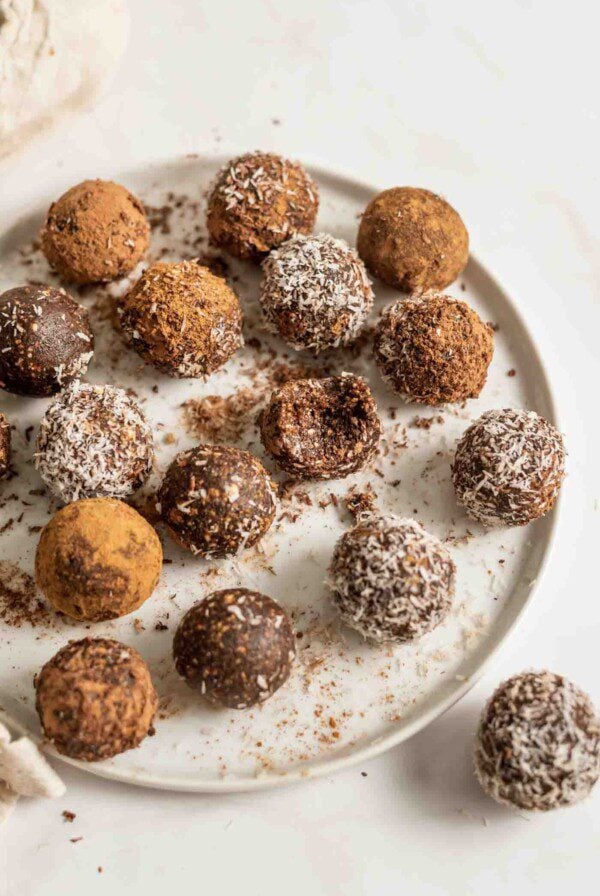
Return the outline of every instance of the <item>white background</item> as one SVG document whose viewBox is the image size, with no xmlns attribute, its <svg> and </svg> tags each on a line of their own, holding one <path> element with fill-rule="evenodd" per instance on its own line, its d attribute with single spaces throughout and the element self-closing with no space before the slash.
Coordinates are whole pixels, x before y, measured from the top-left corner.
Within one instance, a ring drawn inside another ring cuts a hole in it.
<svg viewBox="0 0 600 896">
<path fill-rule="evenodd" d="M 590 692 L 600 706 L 598 549 L 600 492 L 598 471 L 599 301 L 597 22 L 592 20 L 590 1 L 506 0 L 502 3 L 297 0 L 132 0 L 133 28 L 128 56 L 111 91 L 94 111 L 0 167 L 0 195 L 7 204 L 62 190 L 85 177 L 105 176 L 141 161 L 185 153 L 264 148 L 337 167 L 381 187 L 404 184 L 429 187 L 446 195 L 467 219 L 475 251 L 516 297 L 547 359 L 570 454 L 556 549 L 534 604 L 490 672 L 463 702 L 410 742 L 369 763 L 336 776 L 271 793 L 212 798 L 143 791 L 102 781 L 60 766 L 69 790 L 57 803 L 22 800 L 0 838 L 9 896 L 63 896 L 80 888 L 87 893 L 240 893 L 246 896 L 438 894 L 562 893 L 596 886 L 600 861 L 600 789 L 581 807 L 531 819 L 497 807 L 480 792 L 471 772 L 472 735 L 481 706 L 500 679 L 526 667 L 547 667 L 566 674 Z M 78 814 L 72 825 L 61 821 L 63 808 Z"/>
</svg>

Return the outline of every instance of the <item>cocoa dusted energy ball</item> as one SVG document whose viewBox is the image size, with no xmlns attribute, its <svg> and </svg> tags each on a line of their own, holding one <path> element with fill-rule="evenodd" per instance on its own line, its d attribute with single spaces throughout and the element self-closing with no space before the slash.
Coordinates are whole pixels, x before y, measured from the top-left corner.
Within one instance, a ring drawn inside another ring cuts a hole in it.
<svg viewBox="0 0 600 896">
<path fill-rule="evenodd" d="M 61 501 L 68 502 L 87 497 L 126 497 L 142 485 L 150 474 L 154 457 L 152 432 L 139 406 L 124 390 L 110 385 L 96 385 L 74 382 L 50 405 L 40 424 L 34 458 L 36 467 L 47 486 Z"/>
<path fill-rule="evenodd" d="M 455 587 L 455 564 L 443 544 L 414 520 L 373 514 L 361 521 L 337 541 L 329 571 L 329 582 L 335 604 L 343 621 L 367 638 L 377 642 L 400 642 L 416 640 L 439 625 L 450 611 Z"/>
<path fill-rule="evenodd" d="M 434 405 L 465 400 L 479 395 L 485 383 L 493 352 L 492 330 L 467 303 L 442 295 L 434 295 L 421 298 L 410 298 L 396 302 L 384 311 L 376 327 L 374 346 L 375 361 L 383 377 L 393 390 L 408 401 Z"/>
<path fill-rule="evenodd" d="M 231 446 L 206 444 L 195 447 L 178 455 L 168 469 L 158 494 L 158 510 L 172 537 L 186 550 L 204 557 L 222 557 L 234 554 L 256 543 L 271 526 L 276 510 L 276 496 L 272 481 L 259 460 L 247 452 Z"/>
<path fill-rule="evenodd" d="M 294 633 L 287 613 L 276 601 L 258 592 L 240 588 L 215 592 L 198 603 L 187 612 L 179 626 L 174 639 L 173 651 L 177 672 L 213 704 L 239 709 L 243 709 L 265 701 L 275 693 L 288 679 L 295 654 Z"/>
<path fill-rule="evenodd" d="M 343 241 L 324 234 L 312 236 L 297 235 L 269 255 L 263 263 L 263 278 L 260 291 L 260 304 L 266 326 L 296 350 L 307 349 L 315 353 L 349 344 L 359 333 L 373 304 L 373 292 L 363 264 L 354 251 Z"/>
<path fill-rule="evenodd" d="M 113 280 L 130 272 L 143 257 L 148 247 L 150 228 L 142 203 L 124 187 L 111 181 L 87 180 L 73 187 L 51 205 L 41 237 L 42 249 L 51 267 L 65 279 L 81 284 Z"/>
<path fill-rule="evenodd" d="M 151 525 L 135 510 L 119 500 L 108 498 L 98 498 L 72 502 L 59 510 L 42 531 L 36 554 L 35 567 L 37 584 L 55 609 L 73 618 L 88 621 L 98 621 L 120 617 L 134 611 L 151 595 L 158 581 L 162 567 L 162 550 L 159 539 Z"/>
<path fill-rule="evenodd" d="M 363 468 L 375 454 L 381 433 L 381 426 L 374 398 L 366 381 L 360 377 L 348 373 L 328 378 L 299 380 L 287 383 L 273 393 L 260 419 L 261 439 L 266 450 L 281 468 L 297 478 L 318 480 L 342 478 Z"/>
<path fill-rule="evenodd" d="M 7 419 L 4 414 L 0 412 L 0 479 L 4 478 L 8 473 L 10 468 L 11 448 L 11 433 L 10 426 Z"/>
<path fill-rule="evenodd" d="M 483 711 L 476 738 L 475 755 L 475 771 L 484 791 L 498 802 L 524 810 L 545 811 L 575 804 L 589 795 L 600 774 L 600 722 L 589 696 L 562 676 L 545 671 L 530 671 L 513 676 L 498 687 Z"/>
<path fill-rule="evenodd" d="M 549 423 L 533 411 L 504 409 L 487 411 L 466 430 L 458 444 L 452 468 L 452 477 L 456 496 L 470 517 L 486 525 L 524 525 L 546 514 L 553 506 L 558 496 L 565 473 L 565 450 L 562 435 Z"/>
<path fill-rule="evenodd" d="M 45 397 L 56 393 L 74 379 L 84 375 L 94 352 L 94 338 L 86 309 L 73 300 L 64 290 L 48 286 L 21 286 L 9 290 L 0 295 L 0 387 L 20 395 Z"/>
<path fill-rule="evenodd" d="M 406 292 L 444 289 L 455 280 L 468 263 L 469 240 L 466 228 L 460 216 L 445 200 L 428 190 L 408 187 L 397 187 L 384 191 L 375 197 L 366 208 L 360 223 L 357 244 L 358 251 L 370 272 L 388 285 Z"/>
<path fill-rule="evenodd" d="M 205 377 L 220 367 L 243 345 L 241 308 L 237 297 L 224 280 L 193 260 L 174 263 L 158 263 L 147 269 L 131 291 L 120 300 L 119 312 L 121 327 L 128 342 L 145 361 L 153 365 L 162 372 L 175 377 Z"/>
<path fill-rule="evenodd" d="M 45 736 L 61 754 L 86 762 L 103 760 L 138 746 L 147 735 L 155 733 L 152 725 L 158 702 L 147 665 L 137 651 L 115 640 L 100 638 L 86 638 L 76 641 L 71 641 L 46 663 L 35 680 L 37 710 Z"/>
<path fill-rule="evenodd" d="M 269 153 L 253 152 L 241 156 L 227 163 L 218 173 L 208 200 L 207 225 L 212 243 L 239 258 L 257 261 L 296 233 L 310 233 L 314 226 L 319 204 L 317 186 L 301 165 Z"/>
</svg>

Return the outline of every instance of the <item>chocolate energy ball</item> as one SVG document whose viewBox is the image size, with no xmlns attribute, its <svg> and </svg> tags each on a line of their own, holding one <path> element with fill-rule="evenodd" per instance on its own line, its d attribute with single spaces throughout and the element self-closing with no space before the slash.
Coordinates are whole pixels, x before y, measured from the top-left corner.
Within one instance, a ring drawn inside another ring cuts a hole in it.
<svg viewBox="0 0 600 896">
<path fill-rule="evenodd" d="M 179 454 L 170 465 L 158 494 L 158 510 L 172 537 L 186 550 L 204 557 L 222 557 L 234 554 L 256 543 L 271 526 L 276 512 L 276 496 L 272 481 L 259 460 L 247 452 L 228 445 L 214 445 L 203 444 Z"/>
<path fill-rule="evenodd" d="M 562 676 L 545 671 L 539 672 L 532 671 L 515 675 L 497 688 L 483 711 L 476 738 L 475 755 L 476 774 L 485 792 L 499 803 L 526 810 L 545 811 L 574 804 L 588 796 L 600 775 L 600 722 L 589 696 Z"/>
<path fill-rule="evenodd" d="M 219 171 L 208 200 L 207 225 L 212 243 L 239 258 L 257 261 L 296 233 L 310 233 L 314 226 L 319 204 L 317 186 L 301 165 L 269 153 L 254 152 L 233 159 Z"/>
<path fill-rule="evenodd" d="M 162 567 L 162 550 L 159 539 L 151 525 L 135 510 L 119 500 L 107 497 L 73 502 L 60 510 L 43 529 L 37 549 L 35 564 L 37 584 L 55 609 L 75 619 L 90 621 L 98 621 L 120 617 L 137 609 L 152 593 L 158 581 Z"/>
<path fill-rule="evenodd" d="M 458 444 L 452 468 L 452 477 L 456 496 L 470 517 L 488 526 L 501 525 L 524 525 L 546 514 L 553 506 L 558 496 L 565 472 L 565 450 L 562 435 L 548 422 L 532 411 L 504 409 L 487 411 L 466 430 Z"/>
<path fill-rule="evenodd" d="M 50 405 L 40 424 L 34 459 L 36 467 L 47 486 L 61 501 L 68 502 L 87 497 L 126 497 L 142 485 L 150 474 L 154 457 L 152 432 L 139 406 L 124 390 L 110 385 L 96 385 L 74 382 Z"/>
<path fill-rule="evenodd" d="M 193 260 L 174 263 L 157 263 L 147 270 L 129 293 L 122 298 L 119 308 L 121 326 L 127 340 L 143 359 L 164 373 L 176 377 L 205 377 L 220 367 L 243 345 L 241 308 L 237 297 L 224 280 Z"/>
<path fill-rule="evenodd" d="M 443 289 L 453 282 L 466 266 L 469 252 L 469 240 L 466 228 L 459 214 L 444 200 L 428 190 L 408 187 L 396 187 L 382 192 L 369 203 L 361 219 L 357 243 L 358 252 L 372 274 L 391 286 L 406 292 Z"/>
<path fill-rule="evenodd" d="M 10 468 L 11 448 L 11 434 L 10 425 L 4 414 L 0 412 L 0 479 L 4 478 L 8 473 Z"/>
<path fill-rule="evenodd" d="M 113 280 L 130 272 L 143 257 L 148 247 L 150 228 L 142 203 L 124 187 L 111 181 L 87 180 L 72 188 L 51 205 L 41 237 L 42 249 L 51 267 L 66 279 L 81 284 Z"/>
<path fill-rule="evenodd" d="M 276 601 L 258 592 L 240 588 L 215 592 L 191 608 L 184 617 L 178 628 L 174 639 L 173 650 L 177 672 L 193 687 L 198 689 L 211 703 L 237 709 L 243 709 L 265 701 L 275 693 L 288 679 L 295 654 L 294 633 L 287 613 Z"/>
<path fill-rule="evenodd" d="M 15 394 L 42 397 L 54 394 L 74 379 L 84 375 L 94 352 L 94 338 L 86 309 L 73 300 L 64 290 L 48 286 L 21 286 L 9 290 L 0 295 L 0 387 Z"/>
<path fill-rule="evenodd" d="M 449 613 L 454 595 L 456 569 L 453 561 L 444 545 L 415 521 L 391 515 L 372 514 L 363 519 L 337 541 L 329 571 L 329 583 L 333 593 L 333 600 L 344 622 L 367 638 L 377 642 L 402 642 L 416 640 L 439 625 Z"/>
<path fill-rule="evenodd" d="M 100 638 L 86 638 L 76 641 L 71 641 L 44 665 L 34 682 L 36 690 L 36 707 L 45 736 L 60 753 L 81 761 L 91 762 L 107 759 L 139 745 L 146 735 L 155 733 L 152 725 L 158 702 L 147 665 L 137 651 L 115 640 Z"/>
<path fill-rule="evenodd" d="M 366 381 L 360 377 L 348 373 L 328 378 L 299 380 L 287 383 L 273 393 L 260 419 L 261 439 L 266 450 L 283 470 L 300 479 L 329 479 L 342 478 L 363 468 L 375 454 L 381 433 L 381 426 L 374 398 Z"/>
<path fill-rule="evenodd" d="M 465 400 L 479 395 L 486 381 L 487 373 L 493 354 L 493 340 L 491 327 L 483 322 L 476 312 L 465 303 L 442 294 L 418 298 L 410 298 L 396 302 L 384 311 L 376 327 L 374 346 L 375 361 L 383 377 L 395 392 L 408 401 L 434 405 Z"/>
<path fill-rule="evenodd" d="M 373 304 L 373 293 L 364 266 L 354 251 L 343 241 L 324 234 L 312 236 L 296 235 L 268 256 L 263 263 L 263 277 L 260 293 L 260 302 L 266 326 L 296 350 L 308 349 L 315 353 L 349 344 L 359 333 Z"/>
</svg>

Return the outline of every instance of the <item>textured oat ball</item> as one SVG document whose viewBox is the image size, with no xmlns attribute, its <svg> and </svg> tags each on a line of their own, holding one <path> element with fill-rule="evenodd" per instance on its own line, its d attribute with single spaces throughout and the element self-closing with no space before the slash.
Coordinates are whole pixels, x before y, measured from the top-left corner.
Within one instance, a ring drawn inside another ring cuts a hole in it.
<svg viewBox="0 0 600 896">
<path fill-rule="evenodd" d="M 276 496 L 272 481 L 259 460 L 249 453 L 231 446 L 203 444 L 177 455 L 168 469 L 158 494 L 158 510 L 171 535 L 183 548 L 203 557 L 222 557 L 234 554 L 256 543 L 272 525 L 276 509 Z"/>
<path fill-rule="evenodd" d="M 387 284 L 405 292 L 443 289 L 453 282 L 466 266 L 469 252 L 469 240 L 466 228 L 460 216 L 445 200 L 428 190 L 408 187 L 396 187 L 379 193 L 367 207 L 361 219 L 357 243 L 358 251 L 370 272 Z"/>
<path fill-rule="evenodd" d="M 0 387 L 20 395 L 45 397 L 56 393 L 74 379 L 84 375 L 94 352 L 94 338 L 86 309 L 73 300 L 64 290 L 48 286 L 21 286 L 9 290 L 0 295 Z"/>
<path fill-rule="evenodd" d="M 558 496 L 565 473 L 565 451 L 562 435 L 549 423 L 533 411 L 503 409 L 487 411 L 466 430 L 458 444 L 452 468 L 452 476 L 456 497 L 471 517 L 486 525 L 524 525 L 546 514 L 553 506 Z"/>
<path fill-rule="evenodd" d="M 42 531 L 36 554 L 35 567 L 37 584 L 55 610 L 79 620 L 96 621 L 116 618 L 132 612 L 144 603 L 156 587 L 162 567 L 162 550 L 159 539 L 151 525 L 135 510 L 119 500 L 108 498 L 80 500 L 67 505 L 55 514 Z"/>
<path fill-rule="evenodd" d="M 363 264 L 354 251 L 343 241 L 324 234 L 312 236 L 296 235 L 269 255 L 263 263 L 263 278 L 260 291 L 260 304 L 266 326 L 296 350 L 307 349 L 315 353 L 349 344 L 354 340 L 363 326 L 373 303 L 373 292 Z"/>
<path fill-rule="evenodd" d="M 396 302 L 384 311 L 376 327 L 374 346 L 375 361 L 383 377 L 393 390 L 409 401 L 433 405 L 460 401 L 478 396 L 484 386 L 493 353 L 492 328 L 483 322 L 476 312 L 465 303 L 443 295 L 433 295 L 416 299 L 410 298 Z"/>
<path fill-rule="evenodd" d="M 150 228 L 142 203 L 124 187 L 111 181 L 87 180 L 73 187 L 51 205 L 41 237 L 42 249 L 51 267 L 66 279 L 81 284 L 107 281 L 123 276 L 132 270 L 143 257 L 148 247 Z"/>
<path fill-rule="evenodd" d="M 208 200 L 207 225 L 212 243 L 239 258 L 258 261 L 271 250 L 277 247 L 295 233 L 310 233 L 313 229 L 318 209 L 318 193 L 316 185 L 301 165 L 269 153 L 253 152 L 231 160 L 219 172 Z"/>
<path fill-rule="evenodd" d="M 455 564 L 443 544 L 415 521 L 391 515 L 368 515 L 337 541 L 329 571 L 329 583 L 335 604 L 343 621 L 367 638 L 377 642 L 403 642 L 418 639 L 441 623 L 450 611 L 455 587 Z"/>
<path fill-rule="evenodd" d="M 480 719 L 475 748 L 475 767 L 477 776 L 485 792 L 500 803 L 526 810 L 545 811 L 574 804 L 588 796 L 600 775 L 600 722 L 589 696 L 562 676 L 546 671 L 530 671 L 513 676 L 498 687 L 487 704 Z"/>
<path fill-rule="evenodd" d="M 126 497 L 142 485 L 150 474 L 154 457 L 152 432 L 139 406 L 123 389 L 108 385 L 96 385 L 74 382 L 50 405 L 40 424 L 34 459 L 36 467 L 47 486 L 62 501 L 67 502 L 88 497 Z"/>
<path fill-rule="evenodd" d="M 127 340 L 143 359 L 164 373 L 176 377 L 205 377 L 220 367 L 242 346 L 242 312 L 237 296 L 224 280 L 193 260 L 174 263 L 158 263 L 147 269 L 131 291 L 120 300 L 119 311 L 121 327 Z"/>
<path fill-rule="evenodd" d="M 10 425 L 4 414 L 0 412 L 0 479 L 4 478 L 8 473 L 10 468 L 11 448 L 11 434 Z"/>
<path fill-rule="evenodd" d="M 139 745 L 146 735 L 155 733 L 152 725 L 158 702 L 147 665 L 137 651 L 115 640 L 100 638 L 85 638 L 78 641 L 71 641 L 46 663 L 35 680 L 37 710 L 45 736 L 59 752 L 74 759 L 89 762 L 107 759 Z"/>
<path fill-rule="evenodd" d="M 375 454 L 381 433 L 381 426 L 374 398 L 366 381 L 360 377 L 347 373 L 322 379 L 308 379 L 289 382 L 274 391 L 260 419 L 261 438 L 266 451 L 274 458 L 279 467 L 298 478 L 319 480 L 342 478 L 363 468 Z"/>
<path fill-rule="evenodd" d="M 276 601 L 258 592 L 240 588 L 214 592 L 190 609 L 181 621 L 174 639 L 173 651 L 177 671 L 191 686 L 198 689 L 211 703 L 232 708 L 243 709 L 265 701 L 288 680 L 295 653 L 294 633 L 287 613 Z"/>
</svg>

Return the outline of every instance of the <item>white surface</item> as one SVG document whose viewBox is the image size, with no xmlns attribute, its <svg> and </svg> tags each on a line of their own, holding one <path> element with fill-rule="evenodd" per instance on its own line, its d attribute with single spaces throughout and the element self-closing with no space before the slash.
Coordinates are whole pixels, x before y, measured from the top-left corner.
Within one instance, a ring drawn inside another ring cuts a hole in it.
<svg viewBox="0 0 600 896">
<path fill-rule="evenodd" d="M 477 2 L 400 4 L 375 0 L 362 3 L 246 3 L 236 8 L 217 2 L 165 4 L 135 1 L 133 41 L 117 87 L 94 113 L 2 169 L 2 193 L 32 201 L 44 189 L 55 192 L 85 176 L 105 175 L 145 158 L 216 149 L 215 133 L 224 137 L 218 149 L 264 146 L 304 157 L 317 156 L 383 185 L 401 182 L 438 188 L 458 206 L 469 224 L 475 250 L 509 284 L 549 357 L 571 456 L 555 552 L 543 588 L 494 668 L 462 703 L 413 740 L 361 768 L 276 793 L 213 798 L 144 792 L 64 771 L 70 788 L 63 804 L 21 801 L 3 834 L 9 896 L 54 896 L 83 885 L 88 893 L 239 892 L 245 894 L 418 894 L 552 894 L 589 886 L 597 872 L 600 841 L 600 789 L 580 807 L 528 821 L 494 805 L 481 794 L 471 774 L 471 736 L 482 703 L 500 679 L 527 666 L 547 666 L 570 676 L 600 701 L 596 644 L 600 633 L 596 569 L 599 487 L 597 459 L 598 281 L 597 99 L 594 73 L 597 29 L 586 0 L 568 5 L 508 2 L 495 11 Z M 79 813 L 73 825 L 61 822 L 61 808 Z"/>
</svg>

